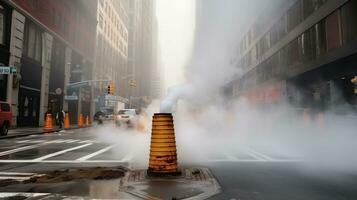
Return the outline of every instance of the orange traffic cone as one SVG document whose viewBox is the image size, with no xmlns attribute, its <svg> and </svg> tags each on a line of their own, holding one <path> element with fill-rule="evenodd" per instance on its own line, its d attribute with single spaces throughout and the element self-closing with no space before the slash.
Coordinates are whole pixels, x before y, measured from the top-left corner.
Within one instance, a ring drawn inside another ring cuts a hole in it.
<svg viewBox="0 0 357 200">
<path fill-rule="evenodd" d="M 89 127 L 90 125 L 90 120 L 88 114 L 86 117 L 86 127 Z"/>
<path fill-rule="evenodd" d="M 173 119 L 172 115 L 169 113 L 157 113 L 153 115 L 152 126 L 152 130 L 150 152 L 149 167 L 147 171 L 149 176 L 175 175 L 181 175 L 177 165 L 177 157 L 175 137 Z"/>
<path fill-rule="evenodd" d="M 69 113 L 67 113 L 65 114 L 64 125 L 64 129 L 69 129 L 70 128 L 70 124 Z"/>
<path fill-rule="evenodd" d="M 52 114 L 48 114 L 50 113 L 46 114 L 46 117 L 44 125 L 44 129 L 45 131 L 49 131 L 53 130 L 52 119 Z"/>
<path fill-rule="evenodd" d="M 78 119 L 78 128 L 82 128 L 83 126 L 83 117 L 82 113 L 80 113 Z"/>
</svg>

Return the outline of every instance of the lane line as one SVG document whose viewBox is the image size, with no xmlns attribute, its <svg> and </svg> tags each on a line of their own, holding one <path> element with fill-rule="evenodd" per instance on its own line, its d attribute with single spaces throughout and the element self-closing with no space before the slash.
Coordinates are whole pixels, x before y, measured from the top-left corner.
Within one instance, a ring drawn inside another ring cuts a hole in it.
<svg viewBox="0 0 357 200">
<path fill-rule="evenodd" d="M 35 160 L 0 160 L 0 163 L 128 163 L 121 160 L 88 160 L 84 161 L 72 160 L 43 160 L 39 161 Z"/>
<path fill-rule="evenodd" d="M 102 149 L 95 152 L 82 157 L 77 159 L 77 161 L 84 161 L 89 159 L 93 157 L 103 153 L 111 149 L 115 146 L 117 145 L 111 145 L 107 147 Z"/>
<path fill-rule="evenodd" d="M 238 162 L 236 163 L 243 162 L 241 163 L 248 162 L 266 162 L 277 163 L 281 163 L 298 162 L 304 162 L 304 160 L 294 159 L 289 160 L 289 159 L 286 160 L 282 159 L 266 160 L 249 159 L 244 160 L 239 159 L 235 161 L 229 160 L 220 159 L 217 159 L 213 160 L 208 160 L 211 162 Z"/>
<path fill-rule="evenodd" d="M 66 142 L 69 143 L 74 143 L 79 141 L 80 140 L 76 140 L 72 139 L 73 140 Z"/>
<path fill-rule="evenodd" d="M 45 156 L 40 157 L 32 160 L 36 161 L 41 161 L 55 156 L 63 154 L 67 152 L 75 150 L 86 147 L 87 146 L 92 145 L 92 143 L 90 143 L 82 145 L 67 149 L 60 151 L 50 154 L 49 154 Z"/>
</svg>

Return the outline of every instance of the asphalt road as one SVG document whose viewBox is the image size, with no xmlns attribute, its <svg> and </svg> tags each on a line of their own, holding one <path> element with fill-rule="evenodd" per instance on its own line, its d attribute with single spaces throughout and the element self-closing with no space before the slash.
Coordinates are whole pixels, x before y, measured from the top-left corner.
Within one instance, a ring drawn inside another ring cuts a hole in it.
<svg viewBox="0 0 357 200">
<path fill-rule="evenodd" d="M 305 170 L 304 161 L 295 157 L 282 156 L 276 153 L 262 153 L 252 148 L 234 152 L 227 150 L 210 156 L 203 161 L 199 161 L 185 165 L 205 167 L 209 167 L 222 187 L 222 193 L 211 198 L 214 199 L 259 200 L 274 200 L 278 199 L 301 200 L 305 199 L 322 200 L 350 200 L 357 199 L 357 173 L 344 173 L 336 171 Z M 97 132 L 90 128 L 39 135 L 10 139 L 0 140 L 0 180 L 10 176 L 14 177 L 27 176 L 20 173 L 37 173 L 43 171 L 78 167 L 115 166 L 120 165 L 133 168 L 131 164 L 137 155 L 133 153 L 131 148 L 125 149 L 117 146 L 109 140 L 101 140 L 97 134 L 103 134 L 103 131 Z M 1 187 L 0 195 L 5 192 L 35 192 L 25 187 Z M 57 192 L 66 194 L 70 189 L 70 185 L 59 190 L 48 188 L 41 189 L 40 192 Z M 105 130 L 115 130 L 113 126 Z M 75 192 L 72 187 L 71 194 Z"/>
</svg>

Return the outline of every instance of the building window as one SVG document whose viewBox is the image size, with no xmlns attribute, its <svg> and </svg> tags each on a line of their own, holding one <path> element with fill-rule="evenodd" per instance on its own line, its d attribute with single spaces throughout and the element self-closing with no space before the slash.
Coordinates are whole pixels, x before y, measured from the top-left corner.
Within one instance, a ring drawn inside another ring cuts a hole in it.
<svg viewBox="0 0 357 200">
<path fill-rule="evenodd" d="M 353 0 L 355 1 L 350 1 L 344 5 L 341 9 L 341 17 L 343 33 L 343 41 L 345 44 L 357 38 L 357 26 L 355 25 L 351 25 L 354 24 L 357 20 L 357 1 Z"/>
<path fill-rule="evenodd" d="M 301 37 L 302 43 L 302 55 L 305 60 L 311 60 L 315 58 L 316 54 L 316 32 L 315 34 L 316 29 L 314 28 L 310 28 L 310 29 L 303 33 Z"/>
<path fill-rule="evenodd" d="M 5 41 L 5 14 L 4 7 L 0 5 L 0 44 L 4 45 Z"/>
<path fill-rule="evenodd" d="M 321 55 L 323 55 L 326 51 L 326 33 L 325 20 L 323 20 L 314 26 L 315 30 L 316 38 L 316 54 L 320 56 Z"/>
<path fill-rule="evenodd" d="M 330 50 L 335 49 L 341 46 L 341 33 L 339 17 L 339 12 L 338 10 L 333 13 L 326 18 L 326 32 L 327 46 L 327 50 Z"/>
<path fill-rule="evenodd" d="M 297 38 L 291 42 L 287 47 L 288 53 L 288 58 L 287 62 L 288 66 L 290 66 L 294 65 L 299 62 L 301 49 L 299 44 L 300 40 L 300 38 Z"/>
<path fill-rule="evenodd" d="M 301 21 L 301 3 L 302 2 L 298 1 L 288 10 L 287 18 L 288 16 L 288 24 L 287 22 L 288 27 L 288 31 L 290 31 L 298 25 Z"/>
<path fill-rule="evenodd" d="M 40 62 L 42 57 L 42 31 L 36 26 L 32 23 L 28 23 L 30 22 L 26 23 L 25 35 L 24 52 L 26 56 Z"/>
</svg>

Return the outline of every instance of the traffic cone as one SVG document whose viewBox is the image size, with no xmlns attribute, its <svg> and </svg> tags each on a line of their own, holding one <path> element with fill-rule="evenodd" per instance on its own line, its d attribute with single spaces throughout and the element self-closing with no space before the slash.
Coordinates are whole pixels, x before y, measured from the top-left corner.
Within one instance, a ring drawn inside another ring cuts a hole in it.
<svg viewBox="0 0 357 200">
<path fill-rule="evenodd" d="M 78 128 L 82 128 L 83 126 L 83 117 L 82 113 L 80 113 L 78 119 Z"/>
<path fill-rule="evenodd" d="M 177 156 L 175 138 L 173 119 L 172 114 L 168 113 L 157 113 L 153 115 L 152 126 L 152 130 L 150 152 L 149 167 L 146 173 L 150 176 L 181 175 L 180 171 L 178 170 L 177 161 Z"/>
<path fill-rule="evenodd" d="M 67 113 L 65 114 L 64 125 L 64 129 L 69 129 L 70 128 L 70 124 L 69 113 Z"/>
<path fill-rule="evenodd" d="M 44 129 L 45 131 L 49 131 L 53 130 L 52 119 L 52 114 L 48 114 L 50 113 L 46 114 L 46 117 L 44 125 Z"/>
<path fill-rule="evenodd" d="M 90 120 L 88 115 L 87 114 L 86 121 L 86 127 L 89 127 L 90 125 Z"/>
</svg>

